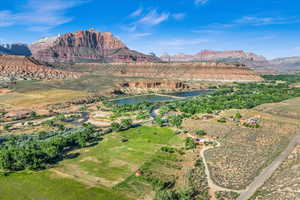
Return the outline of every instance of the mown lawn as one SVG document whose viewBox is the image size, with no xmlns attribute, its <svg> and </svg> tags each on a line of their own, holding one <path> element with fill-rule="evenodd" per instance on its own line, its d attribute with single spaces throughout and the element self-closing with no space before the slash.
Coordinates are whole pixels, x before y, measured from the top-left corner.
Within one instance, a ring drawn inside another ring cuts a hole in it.
<svg viewBox="0 0 300 200">
<path fill-rule="evenodd" d="M 12 174 L 6 177 L 0 177 L 0 199 L 3 200 L 130 200 L 130 199 L 116 192 L 106 188 L 102 187 L 93 188 L 89 188 L 86 186 L 71 179 L 63 178 L 59 178 L 51 175 L 49 171 L 45 171 L 41 172 L 33 173 L 28 173 L 24 172 L 20 173 Z"/>
</svg>

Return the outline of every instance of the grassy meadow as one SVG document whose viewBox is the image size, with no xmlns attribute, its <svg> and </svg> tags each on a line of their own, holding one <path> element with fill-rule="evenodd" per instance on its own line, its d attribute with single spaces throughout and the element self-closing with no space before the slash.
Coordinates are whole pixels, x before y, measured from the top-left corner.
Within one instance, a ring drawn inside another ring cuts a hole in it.
<svg viewBox="0 0 300 200">
<path fill-rule="evenodd" d="M 98 145 L 69 152 L 73 155 L 77 155 L 77 158 L 66 159 L 50 169 L 34 172 L 18 172 L 0 177 L 0 199 L 10 200 L 38 200 L 42 199 L 53 200 L 95 199 L 104 200 L 128 200 L 133 198 L 127 197 L 130 191 L 124 190 L 124 187 L 117 187 L 124 181 L 128 183 L 127 178 L 132 176 L 139 168 L 149 161 L 153 160 L 162 146 L 167 145 L 171 145 L 175 147 L 182 147 L 183 139 L 176 135 L 172 130 L 166 128 L 150 127 L 144 126 L 125 131 L 111 134 L 104 137 L 102 141 Z M 151 190 L 149 182 L 146 187 Z M 127 138 L 127 142 L 124 142 L 123 138 Z M 130 194 L 131 197 L 139 194 Z M 160 157 L 163 159 L 159 163 L 167 157 Z"/>
</svg>

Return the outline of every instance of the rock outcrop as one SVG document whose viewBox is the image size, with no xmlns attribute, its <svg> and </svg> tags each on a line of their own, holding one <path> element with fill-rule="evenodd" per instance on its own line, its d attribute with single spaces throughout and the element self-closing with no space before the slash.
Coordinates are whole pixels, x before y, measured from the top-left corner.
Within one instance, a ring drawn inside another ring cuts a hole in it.
<svg viewBox="0 0 300 200">
<path fill-rule="evenodd" d="M 133 80 L 126 82 L 120 84 L 116 91 L 120 91 L 123 93 L 130 94 L 149 93 L 149 91 L 153 92 L 166 91 L 174 91 L 187 90 L 191 88 L 192 87 L 188 84 L 181 81 L 171 80 L 166 80 L 162 79 L 158 80 L 144 80 L 140 79 L 142 80 Z"/>
<path fill-rule="evenodd" d="M 150 89 L 169 89 L 173 90 L 180 89 L 189 89 L 190 87 L 190 86 L 182 82 L 169 80 L 159 80 L 155 81 L 147 80 L 141 80 L 137 81 L 132 81 L 123 83 L 120 85 L 121 87 L 130 88 Z"/>
<path fill-rule="evenodd" d="M 30 47 L 33 57 L 39 60 L 52 63 L 57 62 L 126 62 L 152 62 L 159 61 L 158 57 L 143 54 L 135 51 L 130 50 L 124 43 L 115 37 L 109 32 L 98 32 L 93 29 L 85 31 L 80 31 L 73 33 L 68 33 L 63 35 L 59 35 L 55 37 L 45 38 L 33 43 Z"/>
<path fill-rule="evenodd" d="M 229 51 L 218 51 L 204 50 L 194 55 L 176 54 L 178 55 L 171 56 L 167 54 L 165 54 L 160 58 L 164 61 L 179 62 L 185 61 L 183 62 L 192 61 L 212 61 L 231 62 L 239 62 L 243 63 L 248 62 L 266 62 L 267 60 L 263 56 L 259 56 L 253 53 L 251 53 L 245 52 L 241 50 Z"/>
<path fill-rule="evenodd" d="M 28 46 L 28 45 L 20 43 L 16 43 L 18 44 L 6 44 L 0 45 L 0 54 L 8 55 L 25 56 L 31 56 L 31 52 Z"/>
<path fill-rule="evenodd" d="M 1 55 L 0 56 L 0 77 L 5 77 L 8 79 L 13 80 L 18 79 L 23 80 L 21 79 L 30 80 L 40 80 L 63 79 L 78 78 L 82 75 L 80 73 L 76 73 L 63 71 L 54 69 L 50 67 L 44 66 L 34 59 L 30 57 L 19 56 Z"/>
<path fill-rule="evenodd" d="M 110 67 L 111 72 L 116 76 L 127 77 L 136 77 L 155 78 L 159 78 L 171 80 L 195 81 L 199 81 L 203 80 L 208 81 L 240 82 L 262 81 L 263 79 L 255 72 L 244 65 L 240 64 L 232 64 L 217 62 L 206 62 L 190 63 L 184 62 L 186 63 L 155 63 L 133 64 L 128 64 L 124 65 L 116 64 Z"/>
</svg>

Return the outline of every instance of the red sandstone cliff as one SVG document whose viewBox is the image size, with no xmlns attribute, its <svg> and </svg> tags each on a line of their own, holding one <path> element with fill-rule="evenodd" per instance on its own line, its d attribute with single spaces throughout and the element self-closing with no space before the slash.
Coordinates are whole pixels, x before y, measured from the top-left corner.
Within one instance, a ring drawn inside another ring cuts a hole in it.
<svg viewBox="0 0 300 200">
<path fill-rule="evenodd" d="M 159 61 L 158 57 L 147 55 L 131 50 L 121 41 L 108 32 L 98 32 L 92 29 L 92 30 L 83 31 L 79 31 L 74 33 L 69 33 L 61 35 L 55 37 L 45 38 L 38 41 L 30 46 L 33 57 L 39 60 L 49 62 L 87 62 L 91 61 L 106 62 L 148 62 Z"/>
<path fill-rule="evenodd" d="M 124 77 L 134 77 L 157 78 L 170 79 L 188 81 L 194 80 L 197 81 L 203 80 L 210 81 L 246 82 L 253 81 L 261 81 L 263 80 L 257 73 L 241 64 L 229 64 L 218 62 L 206 62 L 190 63 L 184 62 L 186 63 L 148 63 L 140 64 L 114 65 L 111 66 L 110 69 L 114 75 Z"/>
<path fill-rule="evenodd" d="M 19 79 L 45 80 L 56 79 L 64 79 L 77 78 L 82 74 L 78 73 L 68 72 L 54 69 L 50 67 L 44 66 L 34 59 L 29 57 L 19 56 L 0 55 L 0 77 L 4 77 L 8 78 Z"/>
</svg>

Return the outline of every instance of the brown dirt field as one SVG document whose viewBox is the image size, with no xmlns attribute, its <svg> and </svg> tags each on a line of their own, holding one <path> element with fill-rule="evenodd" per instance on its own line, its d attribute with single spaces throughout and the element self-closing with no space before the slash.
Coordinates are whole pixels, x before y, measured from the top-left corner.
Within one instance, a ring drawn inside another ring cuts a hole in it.
<svg viewBox="0 0 300 200">
<path fill-rule="evenodd" d="M 299 194 L 300 186 L 300 146 L 299 144 L 289 156 L 287 160 L 278 168 L 272 176 L 256 193 L 250 200 L 293 200 L 300 199 L 300 192 Z"/>
<path fill-rule="evenodd" d="M 3 88 L 0 88 L 0 95 L 3 94 L 7 94 L 13 92 L 11 90 Z"/>
<path fill-rule="evenodd" d="M 245 119 L 256 116 L 260 116 L 260 128 L 247 128 L 231 121 L 224 123 L 218 123 L 215 118 L 209 121 L 195 120 L 188 120 L 184 122 L 184 127 L 192 129 L 202 129 L 206 131 L 210 137 L 216 138 L 221 144 L 222 146 L 206 151 L 205 154 L 210 170 L 212 178 L 216 184 L 226 188 L 238 190 L 243 189 L 253 180 L 262 169 L 272 162 L 272 161 L 286 146 L 291 138 L 299 129 L 299 121 L 297 120 L 273 115 L 252 110 L 241 110 L 240 112 Z M 227 118 L 237 112 L 237 110 L 224 111 L 221 115 Z"/>
</svg>

